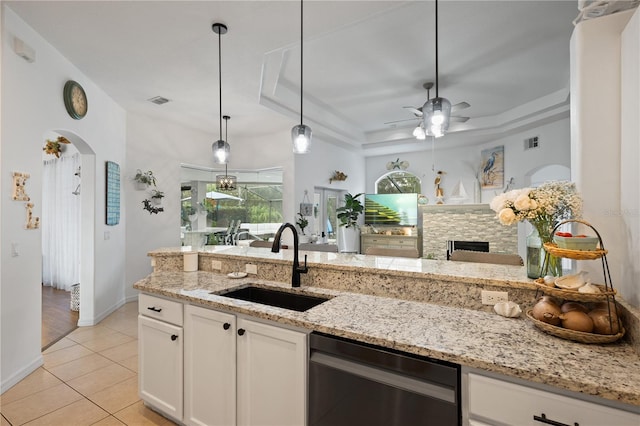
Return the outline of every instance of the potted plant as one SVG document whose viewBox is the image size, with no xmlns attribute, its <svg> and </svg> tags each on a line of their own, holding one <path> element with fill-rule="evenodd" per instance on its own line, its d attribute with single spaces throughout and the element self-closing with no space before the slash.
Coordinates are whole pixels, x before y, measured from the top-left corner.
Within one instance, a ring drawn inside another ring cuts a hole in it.
<svg viewBox="0 0 640 426">
<path fill-rule="evenodd" d="M 340 207 L 336 209 L 337 217 L 340 221 L 340 227 L 338 235 L 338 245 L 341 252 L 351 252 L 355 253 L 359 252 L 359 242 L 360 232 L 358 220 L 364 209 L 363 205 L 357 198 L 364 194 L 360 193 L 354 195 L 347 193 L 344 197 L 344 206 Z"/>
<path fill-rule="evenodd" d="M 134 181 L 135 181 L 138 189 L 143 190 L 147 188 L 152 185 L 155 186 L 156 184 L 156 180 L 154 176 L 152 171 L 143 172 L 138 168 L 134 177 Z"/>
<path fill-rule="evenodd" d="M 309 223 L 305 216 L 301 213 L 299 211 L 298 216 L 298 217 L 296 221 L 296 225 L 297 225 L 301 232 L 301 235 L 299 235 L 299 241 L 302 242 L 308 242 L 308 238 L 305 233 L 305 229 L 308 225 Z"/>
<path fill-rule="evenodd" d="M 151 193 L 151 198 L 154 203 L 154 204 L 159 205 L 162 203 L 162 198 L 165 196 L 163 192 L 156 189 L 153 189 Z"/>
</svg>

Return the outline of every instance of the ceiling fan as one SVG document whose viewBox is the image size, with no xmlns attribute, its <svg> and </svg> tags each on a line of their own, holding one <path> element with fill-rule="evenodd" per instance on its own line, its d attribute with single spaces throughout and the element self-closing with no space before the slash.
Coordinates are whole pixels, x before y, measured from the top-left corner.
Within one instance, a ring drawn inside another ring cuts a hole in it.
<svg viewBox="0 0 640 426">
<path fill-rule="evenodd" d="M 416 116 L 413 118 L 393 121 L 384 123 L 387 124 L 392 124 L 400 122 L 409 121 L 419 118 L 423 117 L 422 107 L 404 106 L 403 108 L 407 109 L 412 112 Z M 466 102 L 461 102 L 456 104 L 451 107 L 451 112 L 453 113 L 470 107 L 470 104 Z M 470 119 L 468 118 L 470 117 L 452 115 L 450 117 L 450 121 L 463 123 Z M 430 98 L 430 90 L 433 88 L 434 84 L 433 82 L 427 82 L 423 84 L 423 88 L 427 90 L 427 100 L 431 99 Z"/>
</svg>

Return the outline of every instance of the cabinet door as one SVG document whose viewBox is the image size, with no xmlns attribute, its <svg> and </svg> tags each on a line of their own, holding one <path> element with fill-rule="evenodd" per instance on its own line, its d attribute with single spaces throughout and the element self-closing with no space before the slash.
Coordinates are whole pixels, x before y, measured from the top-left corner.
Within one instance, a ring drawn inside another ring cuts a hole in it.
<svg viewBox="0 0 640 426">
<path fill-rule="evenodd" d="M 546 424 L 561 424 L 586 426 L 611 425 L 623 426 L 640 424 L 640 416 L 632 413 L 573 398 L 475 374 L 469 374 L 469 413 L 471 420 L 478 420 L 490 423 L 539 426 Z"/>
<path fill-rule="evenodd" d="M 237 354 L 238 406 L 238 425 L 283 426 L 287 425 L 298 426 L 306 424 L 306 386 L 307 334 L 244 319 L 239 317 L 238 322 Z"/>
<path fill-rule="evenodd" d="M 236 319 L 234 315 L 189 305 L 186 307 L 185 324 L 185 424 L 190 425 L 235 425 L 236 415 Z"/>
<path fill-rule="evenodd" d="M 183 406 L 183 328 L 143 316 L 139 316 L 138 327 L 139 334 L 138 338 L 139 360 L 139 393 L 141 398 L 158 410 L 175 419 L 182 420 Z"/>
</svg>

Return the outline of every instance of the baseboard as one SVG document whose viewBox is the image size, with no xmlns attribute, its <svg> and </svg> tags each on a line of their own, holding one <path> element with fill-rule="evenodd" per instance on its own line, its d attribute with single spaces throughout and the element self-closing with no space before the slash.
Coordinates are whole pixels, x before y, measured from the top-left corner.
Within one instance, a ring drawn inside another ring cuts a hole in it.
<svg viewBox="0 0 640 426">
<path fill-rule="evenodd" d="M 43 358 L 41 353 L 33 361 L 4 381 L 0 385 L 0 395 L 15 385 L 26 377 L 38 368 L 43 365 Z"/>
<path fill-rule="evenodd" d="M 81 327 L 84 326 L 91 326 L 96 325 L 112 313 L 121 307 L 126 303 L 137 300 L 139 296 L 135 295 L 126 299 L 124 298 L 117 302 L 109 308 L 104 311 L 100 314 L 96 316 L 93 320 L 87 321 L 79 321 L 77 325 Z"/>
</svg>

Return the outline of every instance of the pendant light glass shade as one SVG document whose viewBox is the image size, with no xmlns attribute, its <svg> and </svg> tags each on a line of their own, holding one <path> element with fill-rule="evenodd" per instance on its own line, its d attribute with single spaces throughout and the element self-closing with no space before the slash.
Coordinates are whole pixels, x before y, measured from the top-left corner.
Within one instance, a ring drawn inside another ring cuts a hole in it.
<svg viewBox="0 0 640 426">
<path fill-rule="evenodd" d="M 293 152 L 297 154 L 303 154 L 308 153 L 310 148 L 311 142 L 312 132 L 311 128 L 303 124 L 292 127 L 291 134 L 293 145 Z"/>
<path fill-rule="evenodd" d="M 449 127 L 451 110 L 451 103 L 445 98 L 437 97 L 427 101 L 423 106 L 423 122 L 426 135 L 432 136 L 437 138 L 443 136 Z"/>
<path fill-rule="evenodd" d="M 229 160 L 230 154 L 230 145 L 226 141 L 222 140 L 218 140 L 212 144 L 212 150 L 214 154 L 214 162 L 217 164 L 227 164 Z"/>
<path fill-rule="evenodd" d="M 300 40 L 301 44 L 300 49 L 300 124 L 293 127 L 291 131 L 291 135 L 294 154 L 305 154 L 310 151 L 312 132 L 311 128 L 303 124 L 303 0 L 300 1 Z"/>
</svg>

